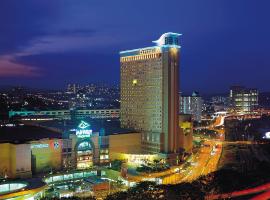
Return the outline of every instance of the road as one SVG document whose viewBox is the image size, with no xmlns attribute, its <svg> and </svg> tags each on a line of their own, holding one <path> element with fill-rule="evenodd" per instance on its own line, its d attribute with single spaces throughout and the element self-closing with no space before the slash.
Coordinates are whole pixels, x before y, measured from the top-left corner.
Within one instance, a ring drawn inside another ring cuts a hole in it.
<svg viewBox="0 0 270 200">
<path fill-rule="evenodd" d="M 133 176 L 129 174 L 125 179 L 131 181 L 137 182 L 156 178 L 160 178 L 162 180 L 162 184 L 174 184 L 184 182 L 189 182 L 193 181 L 197 179 L 201 176 L 206 175 L 217 170 L 219 160 L 221 156 L 222 150 L 222 146 L 225 138 L 224 129 L 216 129 L 214 125 L 219 125 L 224 122 L 224 119 L 218 118 L 214 124 L 207 128 L 217 131 L 219 135 L 218 139 L 206 139 L 203 146 L 199 150 L 198 152 L 192 155 L 188 161 L 191 166 L 183 167 L 185 164 L 181 166 L 175 166 L 169 170 L 164 171 L 164 172 L 148 174 L 142 174 L 139 176 Z"/>
<path fill-rule="evenodd" d="M 133 176 L 129 174 L 125 179 L 134 182 L 138 182 L 155 178 L 159 178 L 162 180 L 162 184 L 174 184 L 184 182 L 190 182 L 195 180 L 201 176 L 206 175 L 212 172 L 217 170 L 219 160 L 221 155 L 222 149 L 222 142 L 219 140 L 214 140 L 208 139 L 196 154 L 193 154 L 188 161 L 191 165 L 185 168 L 183 166 L 175 166 L 170 169 L 163 172 L 157 173 L 146 174 L 142 174 L 139 176 Z"/>
<path fill-rule="evenodd" d="M 166 177 L 164 177 L 162 183 L 165 184 L 172 184 L 184 182 L 191 182 L 197 179 L 201 176 L 206 175 L 217 170 L 220 157 L 221 157 L 222 150 L 222 146 L 225 139 L 225 133 L 224 129 L 219 129 L 215 128 L 217 127 L 224 124 L 224 117 L 219 117 L 214 123 L 214 124 L 207 127 L 208 129 L 215 130 L 219 135 L 218 139 L 206 139 L 203 146 L 200 149 L 195 155 L 192 155 L 189 161 L 192 165 L 186 168 L 187 169 L 182 169 L 180 173 L 176 173 L 169 175 Z"/>
<path fill-rule="evenodd" d="M 201 176 L 206 175 L 217 170 L 219 160 L 221 155 L 222 149 L 222 143 L 221 141 L 213 140 L 206 140 L 204 144 L 200 149 L 199 152 L 191 156 L 191 158 L 187 161 L 191 163 L 191 165 L 185 169 L 180 170 L 180 173 L 175 173 L 168 175 L 164 177 L 162 183 L 165 184 L 172 184 L 184 182 L 189 182 L 193 181 L 197 179 Z"/>
</svg>

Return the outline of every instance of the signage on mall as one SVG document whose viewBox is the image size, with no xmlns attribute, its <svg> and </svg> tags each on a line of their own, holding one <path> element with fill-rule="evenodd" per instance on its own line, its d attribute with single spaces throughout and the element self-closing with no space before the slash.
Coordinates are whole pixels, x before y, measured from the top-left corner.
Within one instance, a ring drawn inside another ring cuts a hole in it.
<svg viewBox="0 0 270 200">
<path fill-rule="evenodd" d="M 92 135 L 92 131 L 93 130 L 89 129 L 90 128 L 90 124 L 86 123 L 88 122 L 83 121 L 82 120 L 78 126 L 78 129 L 76 129 L 76 134 L 78 138 L 86 138 L 91 136 Z"/>
<path fill-rule="evenodd" d="M 43 144 L 45 143 L 41 144 L 33 144 L 31 145 L 31 149 L 35 149 L 48 148 L 49 146 L 49 144 Z"/>
</svg>

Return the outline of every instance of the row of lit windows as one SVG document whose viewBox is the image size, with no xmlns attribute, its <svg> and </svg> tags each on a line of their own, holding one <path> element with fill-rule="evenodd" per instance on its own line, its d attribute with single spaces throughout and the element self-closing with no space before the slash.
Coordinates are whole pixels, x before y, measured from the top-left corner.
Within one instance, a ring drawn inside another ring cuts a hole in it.
<svg viewBox="0 0 270 200">
<path fill-rule="evenodd" d="M 68 114 L 69 116 L 70 112 L 68 111 L 48 111 L 32 112 L 23 112 L 17 111 L 19 112 L 15 111 L 13 115 L 18 115 L 22 116 L 29 115 L 40 115 L 38 114 L 47 115 L 66 115 Z M 119 113 L 119 110 L 81 110 L 77 112 L 79 113 L 77 114 L 91 114 L 89 113 L 94 114 L 105 113 L 109 113 L 114 114 Z"/>
<path fill-rule="evenodd" d="M 133 74 L 137 74 L 141 75 L 145 73 L 145 74 L 149 73 L 153 74 L 157 74 L 157 75 L 161 73 L 162 72 L 161 63 L 162 62 L 156 62 L 146 63 L 145 61 L 142 65 L 138 65 L 138 63 L 131 64 L 127 65 L 122 65 L 121 68 L 121 75 L 129 75 L 133 73 Z M 120 77 L 123 78 L 123 76 Z"/>
<path fill-rule="evenodd" d="M 109 155 L 100 155 L 100 160 L 107 159 L 109 159 Z"/>
<path fill-rule="evenodd" d="M 124 62 L 132 61 L 143 60 L 147 59 L 160 58 L 161 54 L 141 54 L 143 55 L 131 56 L 125 57 L 121 57 L 121 61 Z"/>
</svg>

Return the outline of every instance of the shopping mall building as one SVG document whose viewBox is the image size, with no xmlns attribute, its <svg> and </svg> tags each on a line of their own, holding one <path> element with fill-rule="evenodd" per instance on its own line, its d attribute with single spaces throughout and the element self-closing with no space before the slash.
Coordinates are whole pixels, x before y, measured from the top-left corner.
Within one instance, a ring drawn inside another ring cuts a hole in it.
<svg viewBox="0 0 270 200">
<path fill-rule="evenodd" d="M 65 131 L 65 134 L 56 128 L 46 127 L 40 125 L 10 124 L 3 125 L 0 129 L 0 147 L 1 151 L 0 158 L 0 177 L 11 178 L 25 178 L 30 177 L 34 174 L 40 174 L 71 169 L 88 169 L 93 166 L 108 164 L 110 158 L 118 158 L 120 153 L 137 152 L 140 150 L 141 137 L 140 133 L 134 133 L 127 130 L 119 130 L 116 134 L 106 135 L 104 127 L 97 131 L 93 130 L 90 124 L 84 121 L 80 121 L 76 126 Z"/>
<path fill-rule="evenodd" d="M 130 163 L 142 163 L 146 158 L 151 160 L 159 158 L 154 154 L 150 154 L 142 153 L 142 137 L 141 133 L 119 128 L 119 124 L 115 123 L 119 120 L 102 120 L 99 124 L 95 121 L 88 120 L 84 121 L 68 122 L 60 120 L 49 121 L 27 124 L 3 124 L 0 128 L 0 147 L 1 151 L 0 158 L 0 177 L 9 178 L 27 178 L 37 174 L 45 174 L 51 172 L 56 172 L 65 170 L 84 169 L 88 169 L 94 166 L 101 166 L 108 165 L 111 160 L 120 159 Z M 186 152 L 190 152 L 192 148 L 192 127 L 191 119 L 186 116 L 180 121 L 180 127 L 183 132 L 181 140 L 184 144 L 181 144 Z"/>
</svg>

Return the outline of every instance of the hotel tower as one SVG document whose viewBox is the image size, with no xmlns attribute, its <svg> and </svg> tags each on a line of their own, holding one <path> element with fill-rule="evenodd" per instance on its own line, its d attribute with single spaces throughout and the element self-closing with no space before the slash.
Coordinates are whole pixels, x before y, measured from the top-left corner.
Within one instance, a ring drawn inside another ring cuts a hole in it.
<svg viewBox="0 0 270 200">
<path fill-rule="evenodd" d="M 147 153 L 157 153 L 171 159 L 178 154 L 180 150 L 179 141 L 179 121 L 178 116 L 179 110 L 178 103 L 179 81 L 179 60 L 180 48 L 178 39 L 181 34 L 169 32 L 163 34 L 158 40 L 154 41 L 155 46 L 130 50 L 120 52 L 121 74 L 121 107 L 120 111 L 121 117 L 121 127 L 133 129 L 142 133 L 142 149 Z"/>
</svg>

